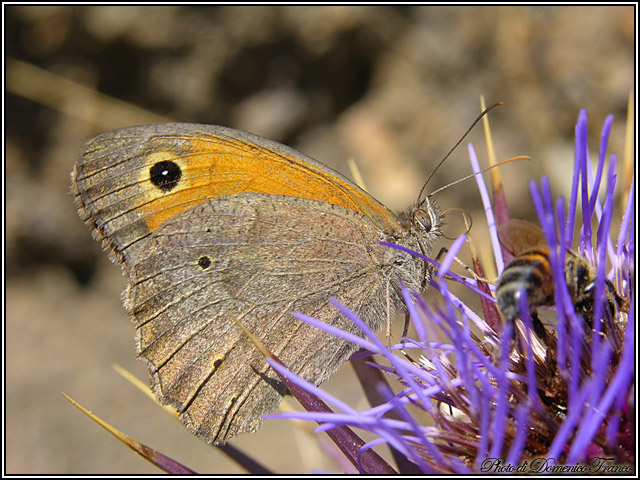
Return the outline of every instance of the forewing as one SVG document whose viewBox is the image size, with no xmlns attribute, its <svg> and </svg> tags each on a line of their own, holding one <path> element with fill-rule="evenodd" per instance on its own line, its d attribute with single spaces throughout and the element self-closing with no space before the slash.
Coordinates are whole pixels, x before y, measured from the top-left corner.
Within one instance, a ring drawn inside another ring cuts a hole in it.
<svg viewBox="0 0 640 480">
<path fill-rule="evenodd" d="M 392 212 L 348 180 L 320 163 L 284 145 L 248 133 L 219 126 L 171 123 L 130 127 L 102 134 L 87 142 L 81 159 L 76 165 L 72 174 L 72 188 L 81 217 L 95 229 L 95 234 L 112 257 L 123 262 L 135 257 L 140 249 L 138 242 L 174 216 L 209 199 L 240 193 L 267 193 L 313 199 L 344 207 L 363 214 L 383 230 L 399 230 L 399 222 Z M 153 169 L 159 167 L 161 185 L 153 176 Z M 163 175 L 163 165 L 170 165 L 171 169 Z"/>
</svg>

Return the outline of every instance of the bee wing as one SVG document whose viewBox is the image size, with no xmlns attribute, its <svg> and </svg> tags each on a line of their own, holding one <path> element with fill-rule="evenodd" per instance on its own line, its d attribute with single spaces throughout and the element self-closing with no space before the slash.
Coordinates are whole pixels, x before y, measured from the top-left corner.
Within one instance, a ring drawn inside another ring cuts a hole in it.
<svg viewBox="0 0 640 480">
<path fill-rule="evenodd" d="M 542 228 L 536 224 L 520 219 L 511 219 L 498 228 L 498 237 L 503 247 L 508 251 L 515 256 L 525 252 L 541 248 L 547 248 L 547 243 Z"/>
</svg>

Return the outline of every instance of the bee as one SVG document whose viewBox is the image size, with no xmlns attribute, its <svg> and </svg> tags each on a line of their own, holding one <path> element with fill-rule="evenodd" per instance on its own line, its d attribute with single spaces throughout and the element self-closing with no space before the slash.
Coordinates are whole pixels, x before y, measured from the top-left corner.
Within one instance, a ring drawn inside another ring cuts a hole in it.
<svg viewBox="0 0 640 480">
<path fill-rule="evenodd" d="M 520 314 L 518 298 L 521 290 L 526 290 L 535 332 L 540 338 L 544 338 L 544 328 L 536 314 L 537 307 L 554 305 L 554 284 L 549 257 L 550 253 L 542 228 L 526 220 L 512 219 L 500 227 L 498 234 L 501 244 L 515 257 L 504 269 L 497 282 L 496 295 L 498 307 L 507 320 L 513 322 Z M 589 328 L 593 328 L 596 270 L 586 258 L 567 249 L 565 255 L 565 279 L 576 313 L 581 314 Z M 609 280 L 605 280 L 606 301 L 613 319 L 617 308 L 625 311 L 626 303 L 618 294 L 614 286 Z"/>
</svg>

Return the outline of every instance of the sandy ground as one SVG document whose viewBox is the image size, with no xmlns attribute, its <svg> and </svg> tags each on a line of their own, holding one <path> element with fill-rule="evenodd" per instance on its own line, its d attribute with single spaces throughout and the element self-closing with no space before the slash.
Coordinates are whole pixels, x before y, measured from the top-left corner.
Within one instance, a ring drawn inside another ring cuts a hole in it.
<svg viewBox="0 0 640 480">
<path fill-rule="evenodd" d="M 506 104 L 490 115 L 498 159 L 525 154 L 533 159 L 502 168 L 513 217 L 534 218 L 526 183 L 549 174 L 556 193 L 569 193 L 574 124 L 580 108 L 588 108 L 593 150 L 606 114 L 615 114 L 609 152 L 622 154 L 627 97 L 634 84 L 634 12 L 632 7 L 48 7 L 6 6 L 6 277 L 5 395 L 6 473 L 98 474 L 158 472 L 74 409 L 61 395 L 63 391 L 121 430 L 202 473 L 241 473 L 241 469 L 193 436 L 111 369 L 116 362 L 146 380 L 145 366 L 135 360 L 133 330 L 119 300 L 126 281 L 109 261 L 76 215 L 69 189 L 69 174 L 86 140 L 100 132 L 121 126 L 167 120 L 219 124 L 246 130 L 287 144 L 350 176 L 345 160 L 355 156 L 369 191 L 394 210 L 410 205 L 426 177 L 479 113 L 479 96 Z M 257 434 L 240 436 L 234 443 L 279 473 L 341 470 L 312 436 L 284 421 L 269 421 Z M 479 196 L 472 181 L 438 194 L 442 208 L 465 208 L 476 220 L 475 239 L 486 250 Z M 486 166 L 486 150 L 482 130 L 478 127 L 433 178 L 430 191 L 470 172 L 466 144 L 471 140 Z M 326 387 L 355 405 L 365 406 L 346 366 Z"/>
</svg>

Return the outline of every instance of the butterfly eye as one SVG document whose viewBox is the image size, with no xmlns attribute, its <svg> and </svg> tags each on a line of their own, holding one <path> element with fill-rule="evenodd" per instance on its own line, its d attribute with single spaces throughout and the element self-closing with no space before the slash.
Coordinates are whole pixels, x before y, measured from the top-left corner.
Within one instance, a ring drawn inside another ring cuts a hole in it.
<svg viewBox="0 0 640 480">
<path fill-rule="evenodd" d="M 432 218 L 430 212 L 426 210 L 422 209 L 416 209 L 413 213 L 414 222 L 419 223 L 426 232 L 430 232 L 432 229 Z"/>
</svg>

